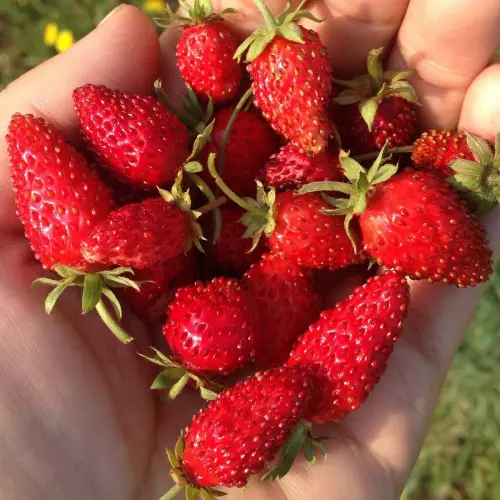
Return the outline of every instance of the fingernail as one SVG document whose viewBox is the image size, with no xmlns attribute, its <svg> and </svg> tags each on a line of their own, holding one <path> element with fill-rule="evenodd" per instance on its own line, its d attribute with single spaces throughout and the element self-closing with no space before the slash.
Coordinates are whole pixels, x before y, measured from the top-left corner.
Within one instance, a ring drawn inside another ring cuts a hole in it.
<svg viewBox="0 0 500 500">
<path fill-rule="evenodd" d="M 106 22 L 114 15 L 126 5 L 127 4 L 120 4 L 108 13 L 102 20 L 99 24 L 99 26 L 105 23 Z"/>
</svg>

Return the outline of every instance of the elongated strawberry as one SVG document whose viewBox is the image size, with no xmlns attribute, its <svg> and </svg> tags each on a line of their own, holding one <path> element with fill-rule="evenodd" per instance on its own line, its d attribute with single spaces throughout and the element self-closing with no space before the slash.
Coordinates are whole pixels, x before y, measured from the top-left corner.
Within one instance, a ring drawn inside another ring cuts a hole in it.
<svg viewBox="0 0 500 500">
<path fill-rule="evenodd" d="M 290 191 L 277 194 L 273 188 L 266 192 L 261 182 L 257 182 L 257 196 L 255 200 L 248 198 L 242 199 L 229 189 L 215 169 L 214 155 L 210 155 L 208 162 L 208 167 L 217 184 L 225 194 L 247 212 L 240 222 L 247 227 L 244 237 L 253 238 L 253 248 L 258 244 L 263 234 L 268 238 L 267 244 L 272 253 L 280 255 L 290 262 L 302 267 L 320 269 L 327 268 L 333 270 L 365 261 L 364 251 L 354 249 L 344 229 L 343 220 L 332 218 L 323 212 L 329 209 L 329 205 L 320 195 L 300 196 Z M 353 228 L 353 239 L 358 239 L 355 226 Z"/>
<path fill-rule="evenodd" d="M 185 436 L 180 438 L 174 452 L 169 450 L 168 455 L 173 467 L 172 476 L 177 484 L 164 498 L 172 498 L 186 488 L 203 497 L 209 499 L 219 496 L 219 492 L 211 488 L 218 486 L 241 487 L 246 485 L 249 477 L 260 472 L 268 461 L 272 461 L 278 451 L 285 443 L 306 412 L 312 396 L 311 376 L 308 369 L 301 367 L 282 367 L 260 373 L 224 391 L 202 411 L 195 416 L 185 432 Z"/>
<path fill-rule="evenodd" d="M 168 304 L 172 301 L 178 288 L 192 284 L 196 277 L 196 258 L 193 250 L 186 253 L 182 252 L 172 259 L 150 269 L 136 271 L 134 277 L 140 284 L 140 291 L 129 288 L 123 289 L 123 295 L 127 304 L 136 315 L 150 323 L 154 323 L 163 320 L 167 313 Z"/>
<path fill-rule="evenodd" d="M 227 204 L 220 208 L 222 220 L 222 225 L 220 234 L 216 242 L 210 247 L 209 252 L 211 262 L 216 268 L 232 275 L 239 276 L 243 275 L 253 263 L 257 262 L 262 254 L 266 251 L 266 246 L 264 240 L 260 241 L 255 249 L 251 252 L 252 244 L 252 240 L 247 238 L 243 238 L 245 231 L 245 226 L 239 222 L 245 213 L 244 210 L 237 206 Z"/>
<path fill-rule="evenodd" d="M 264 168 L 262 174 L 262 178 L 265 185 L 269 187 L 274 187 L 278 192 L 291 189 L 297 189 L 308 183 L 328 180 L 333 181 L 342 180 L 343 174 L 338 158 L 339 152 L 336 147 L 332 147 L 314 157 L 309 156 L 305 154 L 293 144 L 289 143 L 281 148 L 278 154 L 273 155 Z"/>
<path fill-rule="evenodd" d="M 390 71 L 384 72 L 381 61 L 383 49 L 373 49 L 368 56 L 368 74 L 358 77 L 352 81 L 336 80 L 336 82 L 349 88 L 342 92 L 333 100 L 342 106 L 338 109 L 337 118 L 338 129 L 341 135 L 343 148 L 356 155 L 381 150 L 387 141 L 390 148 L 409 146 L 412 142 L 416 132 L 418 99 L 413 88 L 407 79 L 412 75 L 411 71 L 396 72 Z"/>
<path fill-rule="evenodd" d="M 220 172 L 225 181 L 234 192 L 241 196 L 249 196 L 255 192 L 255 180 L 272 154 L 276 153 L 280 146 L 279 138 L 254 108 L 247 111 L 242 110 L 238 113 L 229 133 L 225 147 L 224 161 Z M 201 155 L 201 163 L 206 164 L 209 154 L 215 152 L 219 158 L 226 128 L 235 108 L 231 106 L 220 110 L 214 115 L 215 122 L 210 142 L 204 148 Z M 212 178 L 208 174 L 204 177 L 212 184 Z"/>
<path fill-rule="evenodd" d="M 76 267 L 87 271 L 92 267 L 83 259 L 80 249 L 81 242 L 98 222 L 107 216 L 113 207 L 112 203 L 111 192 L 89 165 L 82 155 L 69 145 L 59 133 L 42 119 L 27 115 L 16 114 L 11 118 L 7 138 L 12 181 L 14 188 L 18 216 L 24 225 L 26 233 L 37 258 L 47 270 L 58 264 Z"/>
<path fill-rule="evenodd" d="M 141 188 L 153 188 L 174 182 L 184 161 L 188 156 L 188 136 L 186 128 L 172 112 L 152 97 L 146 97 L 119 91 L 114 91 L 102 86 L 88 84 L 75 90 L 73 94 L 73 100 L 84 136 L 89 146 L 96 155 L 101 165 L 111 170 L 114 175 L 123 181 Z"/>
<path fill-rule="evenodd" d="M 345 172 L 352 184 L 340 185 L 342 192 L 350 195 L 350 199 L 330 200 L 338 208 L 329 212 L 333 215 L 347 215 L 346 227 L 355 215 L 358 220 L 366 252 L 387 268 L 394 269 L 414 279 L 427 279 L 431 281 L 440 281 L 460 287 L 471 286 L 487 281 L 492 271 L 491 254 L 484 226 L 468 211 L 466 203 L 460 199 L 458 193 L 444 181 L 428 172 L 418 172 L 408 169 L 397 175 L 392 175 L 398 170 L 396 165 L 384 164 L 385 146 L 368 172 L 359 163 L 348 157 L 340 158 Z M 304 194 L 327 188 L 328 182 L 307 185 L 300 191 Z M 331 183 L 332 190 L 339 190 L 339 183 Z"/>
<path fill-rule="evenodd" d="M 169 306 L 168 319 L 163 328 L 163 332 L 175 358 L 190 371 L 197 374 L 210 375 L 214 374 L 228 375 L 254 360 L 259 338 L 259 317 L 257 305 L 252 297 L 237 280 L 225 278 L 217 278 L 209 283 L 198 282 L 193 285 L 179 289 L 174 300 Z"/>
<path fill-rule="evenodd" d="M 235 9 L 225 9 L 219 14 L 213 12 L 211 0 L 194 0 L 193 5 L 183 4 L 185 8 L 185 16 L 173 13 L 169 5 L 166 5 L 166 18 L 157 20 L 159 25 L 166 28 L 181 27 L 183 31 L 176 48 L 177 65 L 184 81 L 190 86 L 200 99 L 205 100 L 209 97 L 216 103 L 223 103 L 231 100 L 236 96 L 242 77 L 242 69 L 240 64 L 234 60 L 233 56 L 237 48 L 237 41 L 223 20 L 224 14 L 235 13 Z"/>
<path fill-rule="evenodd" d="M 304 17 L 320 22 L 308 12 L 301 9 L 303 1 L 295 12 L 290 12 L 289 7 L 277 18 L 273 18 L 263 0 L 255 0 L 256 5 L 264 18 L 265 26 L 256 31 L 238 48 L 235 57 L 239 59 L 247 51 L 246 60 L 251 63 L 246 67 L 252 79 L 252 87 L 255 97 L 254 102 L 275 130 L 289 140 L 307 154 L 316 155 L 325 149 L 332 128 L 327 119 L 332 83 L 332 70 L 326 49 L 321 42 L 316 32 L 299 27 L 295 21 Z"/>
<path fill-rule="evenodd" d="M 81 244 L 96 225 L 109 214 L 113 207 L 110 189 L 106 186 L 80 153 L 67 143 L 59 133 L 42 119 L 27 115 L 16 114 L 11 118 L 7 138 L 11 174 L 18 216 L 24 226 L 26 235 L 37 258 L 45 269 L 52 269 L 60 276 L 60 280 L 42 278 L 33 282 L 56 287 L 45 300 L 46 313 L 50 314 L 58 299 L 68 286 L 83 287 L 82 309 L 85 314 L 95 309 L 105 323 L 123 343 L 133 340 L 118 324 L 116 319 L 121 319 L 121 309 L 112 288 L 127 286 L 138 288 L 136 284 L 124 275 L 132 270 L 122 268 L 111 271 L 101 270 L 102 266 L 96 266 L 84 260 L 81 250 Z M 105 306 L 104 297 L 114 306 L 116 314 L 112 315 Z"/>
<path fill-rule="evenodd" d="M 266 253 L 245 275 L 243 282 L 258 303 L 260 312 L 262 337 L 257 352 L 257 365 L 261 368 L 278 366 L 284 363 L 288 357 L 297 338 L 318 318 L 322 303 L 321 297 L 317 291 L 311 272 L 288 262 L 281 257 Z"/>
<path fill-rule="evenodd" d="M 320 319 L 310 327 L 308 331 L 302 335 L 291 353 L 288 365 L 310 367 L 313 374 L 314 398 L 306 417 L 315 424 L 341 420 L 347 413 L 357 410 L 366 399 L 385 371 L 388 359 L 400 334 L 410 299 L 409 288 L 404 276 L 390 271 L 370 279 L 363 286 L 356 288 L 351 296 L 333 309 L 322 312 Z"/>
<path fill-rule="evenodd" d="M 447 181 L 462 193 L 462 198 L 466 200 L 473 210 L 477 212 L 486 212 L 496 207 L 500 198 L 500 134 L 496 137 L 495 152 L 484 139 L 466 132 L 430 130 L 424 133 L 414 142 L 412 158 L 415 168 L 431 172 Z"/>
</svg>

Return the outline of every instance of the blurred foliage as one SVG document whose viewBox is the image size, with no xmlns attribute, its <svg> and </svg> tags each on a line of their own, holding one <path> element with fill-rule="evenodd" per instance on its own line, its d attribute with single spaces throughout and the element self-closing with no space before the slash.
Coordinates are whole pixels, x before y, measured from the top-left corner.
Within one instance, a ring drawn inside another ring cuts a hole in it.
<svg viewBox="0 0 500 500">
<path fill-rule="evenodd" d="M 500 500 L 500 351 L 497 340 L 500 332 L 500 269 L 487 292 L 469 329 L 468 334 L 454 362 L 433 421 L 433 425 L 416 467 L 402 498 L 406 500 Z M 38 64 L 70 45 L 71 35 L 77 41 L 94 28 L 121 1 L 115 0 L 0 0 L 0 88 Z M 133 0 L 128 2 L 142 8 L 151 15 L 157 15 L 165 0 Z M 495 56 L 500 63 L 500 49 Z M 62 40 L 56 40 L 64 33 Z"/>
</svg>

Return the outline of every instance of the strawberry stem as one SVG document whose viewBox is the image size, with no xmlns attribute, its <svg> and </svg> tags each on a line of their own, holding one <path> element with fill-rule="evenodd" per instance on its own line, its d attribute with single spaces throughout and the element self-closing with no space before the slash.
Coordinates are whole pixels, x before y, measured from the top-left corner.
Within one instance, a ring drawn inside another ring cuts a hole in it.
<svg viewBox="0 0 500 500">
<path fill-rule="evenodd" d="M 239 113 L 245 106 L 248 100 L 253 94 L 252 90 L 253 89 L 249 88 L 240 99 L 235 108 L 232 114 L 224 132 L 223 138 L 220 149 L 218 163 L 218 170 L 220 175 L 223 175 L 224 162 L 226 147 L 228 140 L 230 132 L 237 117 Z"/>
<path fill-rule="evenodd" d="M 179 485 L 175 485 L 164 495 L 158 500 L 171 500 L 184 490 L 184 487 Z"/>
<path fill-rule="evenodd" d="M 269 216 L 268 212 L 259 209 L 254 206 L 248 202 L 241 198 L 232 191 L 223 180 L 218 173 L 215 167 L 215 153 L 210 153 L 208 161 L 208 169 L 210 173 L 214 178 L 217 185 L 224 193 L 229 198 L 238 205 L 246 211 L 262 217 L 267 219 Z"/>
<path fill-rule="evenodd" d="M 101 298 L 94 308 L 99 315 L 102 320 L 106 325 L 112 332 L 122 343 L 126 344 L 132 341 L 134 339 L 124 331 L 118 324 L 107 309 L 104 303 Z"/>
<path fill-rule="evenodd" d="M 277 26 L 273 16 L 269 10 L 266 4 L 263 0 L 253 0 L 253 2 L 261 14 L 264 20 L 265 25 L 268 30 L 273 30 Z"/>
<path fill-rule="evenodd" d="M 359 163 L 359 162 L 372 161 L 376 159 L 379 155 L 379 151 L 375 151 L 377 152 L 373 152 L 360 155 L 351 157 L 352 158 Z M 398 147 L 386 150 L 388 155 L 394 154 L 413 153 L 413 146 L 405 146 L 403 147 Z"/>
<path fill-rule="evenodd" d="M 208 212 L 219 207 L 225 203 L 226 203 L 227 199 L 227 198 L 223 196 L 218 198 L 217 198 L 197 209 L 196 210 L 199 214 L 203 214 Z"/>
</svg>

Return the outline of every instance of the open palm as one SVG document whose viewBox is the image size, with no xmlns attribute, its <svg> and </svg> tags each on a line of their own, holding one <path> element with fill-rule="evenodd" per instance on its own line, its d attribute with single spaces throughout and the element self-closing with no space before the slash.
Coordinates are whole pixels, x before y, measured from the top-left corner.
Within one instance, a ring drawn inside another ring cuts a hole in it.
<svg viewBox="0 0 500 500">
<path fill-rule="evenodd" d="M 168 467 L 164 454 L 197 406 L 196 398 L 186 395 L 173 405 L 157 405 L 148 388 L 155 370 L 137 357 L 136 350 L 145 351 L 150 341 L 149 334 L 132 316 L 125 318 L 137 342 L 123 347 L 92 315 L 81 317 L 77 293 L 63 298 L 50 318 L 43 311 L 43 290 L 29 291 L 29 285 L 41 273 L 17 221 L 9 179 L 6 144 L 0 143 L 0 260 L 3 269 L 0 275 L 0 428 L 0 498 L 9 499 L 154 500 L 169 488 Z M 398 499 L 419 451 L 443 380 L 483 287 L 459 291 L 449 287 L 418 282 L 412 285 L 412 304 L 404 334 L 390 362 L 388 372 L 363 407 L 340 424 L 321 430 L 335 437 L 328 445 L 329 457 L 314 467 L 299 461 L 286 478 L 271 485 L 252 482 L 247 492 L 231 491 L 229 498 L 274 499 L 383 500 Z M 336 73 L 343 76 L 361 70 L 369 48 L 395 45 L 388 60 L 395 68 L 409 65 L 419 73 L 414 82 L 423 104 L 422 119 L 427 126 L 462 127 L 490 139 L 500 131 L 500 65 L 485 68 L 499 40 L 500 6 L 497 0 L 410 0 L 368 0 L 310 1 L 311 10 L 327 20 L 317 28 L 330 51 Z M 10 116 L 16 111 L 29 112 L 47 118 L 71 140 L 77 140 L 76 118 L 72 110 L 71 91 L 78 86 L 90 82 L 139 93 L 149 92 L 155 79 L 162 74 L 169 95 L 175 99 L 178 87 L 173 54 L 174 33 L 168 32 L 159 41 L 149 20 L 133 7 L 122 7 L 95 31 L 69 51 L 36 68 L 0 94 L 0 131 L 5 133 Z M 261 22 L 250 1 L 216 3 L 240 8 L 246 17 L 234 19 L 241 31 L 252 29 Z M 492 213 L 486 222 L 495 248 L 499 247 L 500 214 Z M 275 0 L 270 7 L 280 11 L 285 2 Z"/>
</svg>

